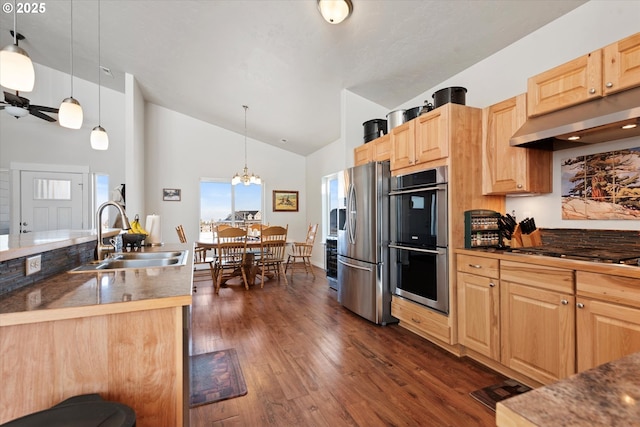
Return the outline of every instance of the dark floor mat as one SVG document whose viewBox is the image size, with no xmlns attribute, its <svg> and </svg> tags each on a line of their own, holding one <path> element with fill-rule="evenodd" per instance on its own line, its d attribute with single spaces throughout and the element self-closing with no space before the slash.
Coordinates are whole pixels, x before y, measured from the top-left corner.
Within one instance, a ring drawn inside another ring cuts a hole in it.
<svg viewBox="0 0 640 427">
<path fill-rule="evenodd" d="M 526 392 L 531 390 L 531 388 L 518 382 L 517 380 L 509 379 L 501 383 L 490 386 L 471 392 L 470 396 L 477 400 L 491 410 L 495 411 L 497 402 L 501 401 L 506 399 Z"/>
<path fill-rule="evenodd" d="M 227 399 L 244 395 L 248 392 L 237 355 L 234 348 L 230 349 L 192 356 L 190 357 L 191 369 L 191 380 L 190 407 L 194 407 Z"/>
</svg>

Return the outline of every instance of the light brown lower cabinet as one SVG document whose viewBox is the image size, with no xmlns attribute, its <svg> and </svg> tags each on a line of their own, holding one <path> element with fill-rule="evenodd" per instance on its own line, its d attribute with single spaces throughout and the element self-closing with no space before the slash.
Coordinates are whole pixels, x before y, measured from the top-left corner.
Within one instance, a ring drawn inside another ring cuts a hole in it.
<svg viewBox="0 0 640 427">
<path fill-rule="evenodd" d="M 458 255 L 457 260 L 458 319 L 458 337 L 459 343 L 472 350 L 498 361 L 500 360 L 500 290 L 498 276 L 499 260 L 474 256 Z"/>
<path fill-rule="evenodd" d="M 544 384 L 548 384 L 569 376 L 575 373 L 575 296 L 507 281 L 501 280 L 502 364 Z"/>
<path fill-rule="evenodd" d="M 548 384 L 575 373 L 575 316 L 574 271 L 552 267 L 509 261 L 500 261 L 501 303 L 501 363 L 543 384 Z"/>
<path fill-rule="evenodd" d="M 577 356 L 578 371 L 586 370 L 636 352 L 640 352 L 640 290 L 637 279 L 578 271 L 576 275 L 577 299 L 577 340 L 578 352 Z"/>
<path fill-rule="evenodd" d="M 423 337 L 428 338 L 434 337 L 447 344 L 452 344 L 451 325 L 450 327 L 448 316 L 437 313 L 420 305 L 393 295 L 391 305 L 391 315 L 400 320 L 400 325 L 413 332 Z"/>
<path fill-rule="evenodd" d="M 459 343 L 473 351 L 497 361 L 504 366 L 542 384 L 548 384 L 571 375 L 640 351 L 640 280 L 634 278 L 538 265 L 467 255 L 457 254 L 458 333 Z"/>
</svg>

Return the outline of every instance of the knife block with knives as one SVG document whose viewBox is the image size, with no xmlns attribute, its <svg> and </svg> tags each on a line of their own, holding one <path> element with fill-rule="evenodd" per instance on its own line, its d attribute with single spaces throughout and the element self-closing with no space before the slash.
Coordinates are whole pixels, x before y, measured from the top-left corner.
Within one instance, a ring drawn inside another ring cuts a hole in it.
<svg viewBox="0 0 640 427">
<path fill-rule="evenodd" d="M 515 218 L 508 214 L 501 217 L 499 223 L 506 239 L 505 244 L 512 248 L 536 246 L 542 245 L 541 235 L 535 224 L 535 220 L 532 218 L 527 218 L 519 223 L 516 222 Z"/>
<path fill-rule="evenodd" d="M 522 245 L 525 247 L 539 246 L 542 245 L 542 241 L 540 231 L 537 229 L 534 218 L 527 218 L 518 224 L 521 230 L 521 235 Z"/>
</svg>

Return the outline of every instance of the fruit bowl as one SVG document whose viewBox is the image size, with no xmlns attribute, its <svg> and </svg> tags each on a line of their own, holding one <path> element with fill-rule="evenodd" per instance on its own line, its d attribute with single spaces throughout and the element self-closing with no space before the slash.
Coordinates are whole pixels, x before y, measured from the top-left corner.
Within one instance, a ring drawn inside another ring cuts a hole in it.
<svg viewBox="0 0 640 427">
<path fill-rule="evenodd" d="M 131 247 L 132 249 L 139 248 L 144 240 L 147 236 L 146 234 L 136 233 L 122 233 L 123 244 L 123 248 Z"/>
</svg>

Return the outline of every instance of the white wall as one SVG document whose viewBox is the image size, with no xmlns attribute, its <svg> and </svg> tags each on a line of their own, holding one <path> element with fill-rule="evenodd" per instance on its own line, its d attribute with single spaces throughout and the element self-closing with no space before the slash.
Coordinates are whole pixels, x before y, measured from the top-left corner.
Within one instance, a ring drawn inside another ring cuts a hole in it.
<svg viewBox="0 0 640 427">
<path fill-rule="evenodd" d="M 189 242 L 198 239 L 199 209 L 199 186 L 201 178 L 219 178 L 230 179 L 236 172 L 241 172 L 244 165 L 244 136 L 147 102 L 145 113 L 146 144 L 145 149 L 145 204 L 147 213 L 160 214 L 163 242 L 178 242 L 175 226 L 183 224 Z M 247 147 L 247 163 L 250 172 L 258 174 L 263 181 L 265 204 L 263 221 L 275 225 L 289 225 L 289 240 L 305 239 L 307 223 L 307 204 L 310 196 L 307 192 L 305 170 L 305 157 L 248 138 Z M 272 212 L 272 194 L 273 190 L 299 190 L 299 212 Z M 182 190 L 182 200 L 178 202 L 162 201 L 162 188 L 178 188 Z"/>
<path fill-rule="evenodd" d="M 107 130 L 110 140 L 110 147 L 108 151 L 95 151 L 90 146 L 90 132 L 98 123 L 98 85 L 74 77 L 73 97 L 79 101 L 83 108 L 84 117 L 82 129 L 76 130 L 62 128 L 57 122 L 52 123 L 30 115 L 17 119 L 0 110 L 0 169 L 9 169 L 11 162 L 80 166 L 88 166 L 91 173 L 109 174 L 111 184 L 124 182 L 125 130 L 124 94 L 103 87 L 101 97 L 101 116 L 102 126 Z M 36 82 L 33 92 L 19 94 L 29 99 L 32 105 L 41 105 L 58 108 L 62 100 L 71 95 L 70 76 L 36 63 L 35 68 Z M 12 218 L 12 230 L 17 230 L 17 218 Z M 57 115 L 50 114 L 57 119 Z"/>
<path fill-rule="evenodd" d="M 306 192 L 309 196 L 307 203 L 307 223 L 315 223 L 319 224 L 319 228 L 313 250 L 311 262 L 316 265 L 324 269 L 324 241 L 327 234 L 326 224 L 323 223 L 323 213 L 326 208 L 325 200 L 326 194 L 324 191 L 322 178 L 340 171 L 346 168 L 345 163 L 345 152 L 344 145 L 341 140 L 337 140 L 306 157 L 306 167 L 307 185 Z"/>
<path fill-rule="evenodd" d="M 482 108 L 526 91 L 527 78 L 640 31 L 640 1 L 590 1 L 566 15 L 552 22 L 479 63 L 448 79 L 397 107 L 406 108 L 423 105 L 425 99 L 432 99 L 432 95 L 436 90 L 451 86 L 462 86 L 467 88 L 466 105 Z M 607 220 L 570 221 L 561 219 L 560 200 L 560 179 L 559 166 L 561 159 L 587 154 L 640 146 L 640 138 L 600 144 L 585 148 L 557 151 L 553 157 L 553 193 L 539 196 L 523 197 L 507 197 L 507 212 L 514 210 L 521 220 L 526 215 L 535 217 L 537 226 L 547 228 L 574 228 L 635 230 L 640 228 L 637 221 Z M 355 133 L 362 123 L 354 121 L 347 124 L 349 133 Z"/>
<path fill-rule="evenodd" d="M 343 90 L 341 94 L 341 139 L 344 143 L 345 149 L 345 168 L 354 166 L 353 149 L 364 142 L 364 132 L 363 123 L 369 120 L 376 119 L 385 119 L 386 115 L 389 111 L 385 108 L 347 90 Z"/>
<path fill-rule="evenodd" d="M 145 128 L 145 102 L 140 87 L 132 74 L 125 74 L 125 137 L 126 143 L 124 160 L 125 168 L 125 179 L 122 183 L 126 183 L 126 208 L 128 212 L 145 212 Z M 141 224 L 145 224 L 146 217 L 141 217 Z"/>
</svg>

